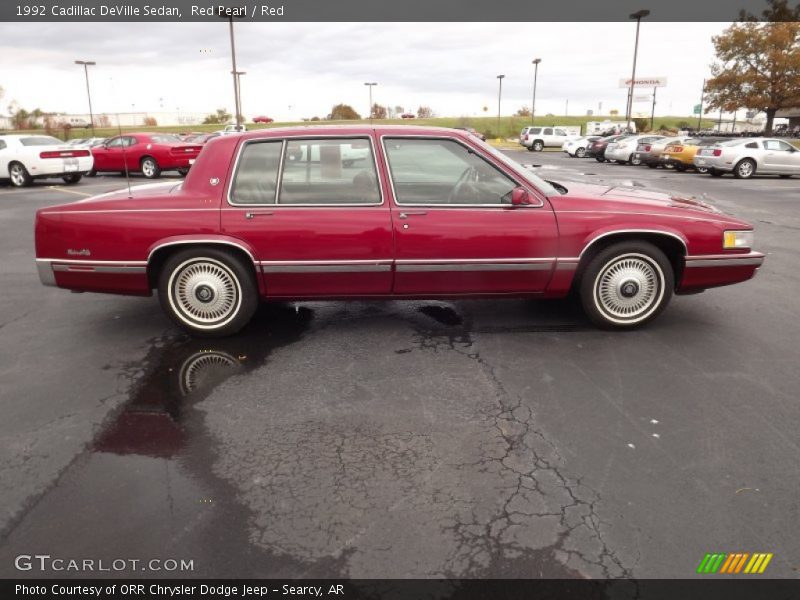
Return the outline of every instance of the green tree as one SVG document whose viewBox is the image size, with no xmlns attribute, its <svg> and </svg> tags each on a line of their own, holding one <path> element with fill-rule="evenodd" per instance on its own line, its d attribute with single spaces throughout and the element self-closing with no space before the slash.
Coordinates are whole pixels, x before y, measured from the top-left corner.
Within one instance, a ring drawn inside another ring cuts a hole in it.
<svg viewBox="0 0 800 600">
<path fill-rule="evenodd" d="M 531 116 L 531 112 L 530 108 L 526 106 L 523 106 L 519 109 L 518 109 L 514 116 L 521 117 L 529 117 Z"/>
<path fill-rule="evenodd" d="M 203 124 L 218 124 L 227 123 L 231 118 L 231 114 L 227 112 L 224 108 L 218 108 L 215 113 L 209 115 L 204 119 Z"/>
<path fill-rule="evenodd" d="M 717 59 L 711 66 L 712 78 L 706 84 L 708 108 L 729 111 L 746 108 L 765 112 L 767 116 L 766 131 L 771 134 L 775 114 L 780 109 L 800 105 L 800 7 L 789 8 L 786 0 L 768 0 L 771 7 L 762 13 L 767 22 L 759 22 L 755 16 L 743 13 L 740 22 L 733 24 L 721 34 L 712 38 Z"/>
<path fill-rule="evenodd" d="M 420 106 L 417 111 L 417 118 L 432 118 L 434 115 L 434 111 L 430 107 L 426 106 Z"/>
<path fill-rule="evenodd" d="M 341 103 L 332 107 L 330 115 L 330 120 L 358 120 L 362 117 L 349 105 Z"/>
</svg>

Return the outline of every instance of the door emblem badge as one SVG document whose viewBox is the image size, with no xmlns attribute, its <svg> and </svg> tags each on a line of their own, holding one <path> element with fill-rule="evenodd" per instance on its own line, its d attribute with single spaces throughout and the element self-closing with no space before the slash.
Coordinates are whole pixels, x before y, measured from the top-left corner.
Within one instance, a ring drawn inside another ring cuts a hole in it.
<svg viewBox="0 0 800 600">
<path fill-rule="evenodd" d="M 210 185 L 214 186 L 218 185 L 219 181 L 219 178 L 214 177 L 209 180 Z"/>
</svg>

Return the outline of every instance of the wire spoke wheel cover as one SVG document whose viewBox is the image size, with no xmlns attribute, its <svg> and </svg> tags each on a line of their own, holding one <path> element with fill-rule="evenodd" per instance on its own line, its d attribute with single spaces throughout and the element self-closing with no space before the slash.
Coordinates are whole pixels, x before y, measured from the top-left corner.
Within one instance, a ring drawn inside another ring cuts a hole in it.
<svg viewBox="0 0 800 600">
<path fill-rule="evenodd" d="M 594 282 L 594 300 L 597 307 L 610 321 L 620 324 L 630 324 L 643 320 L 658 308 L 664 295 L 664 274 L 655 260 L 643 254 L 631 253 L 615 257 L 608 262 L 599 272 Z"/>
<path fill-rule="evenodd" d="M 179 380 L 181 395 L 186 396 L 196 391 L 203 390 L 213 386 L 235 373 L 241 368 L 241 364 L 236 358 L 225 352 L 212 350 L 198 352 L 185 361 L 180 369 Z"/>
<path fill-rule="evenodd" d="M 238 314 L 242 300 L 242 290 L 237 277 L 227 265 L 212 258 L 198 257 L 183 262 L 172 271 L 168 282 L 169 302 L 176 315 L 183 321 L 195 328 L 206 329 L 215 329 L 223 326 L 232 320 Z"/>
</svg>

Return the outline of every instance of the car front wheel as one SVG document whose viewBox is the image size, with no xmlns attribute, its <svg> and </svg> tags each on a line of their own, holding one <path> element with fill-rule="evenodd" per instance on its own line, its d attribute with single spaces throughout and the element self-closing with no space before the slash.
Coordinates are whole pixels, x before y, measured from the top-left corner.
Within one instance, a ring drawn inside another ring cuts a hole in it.
<svg viewBox="0 0 800 600">
<path fill-rule="evenodd" d="M 576 157 L 581 158 L 585 157 L 586 153 L 586 152 L 585 148 L 581 147 L 580 147 L 576 149 L 575 154 Z"/>
<path fill-rule="evenodd" d="M 145 178 L 156 178 L 160 176 L 161 170 L 158 164 L 154 158 L 150 157 L 144 157 L 141 162 L 141 170 Z"/>
<path fill-rule="evenodd" d="M 25 187 L 31 185 L 33 180 L 24 165 L 18 162 L 14 162 L 9 165 L 9 175 L 12 185 L 16 187 Z"/>
<path fill-rule="evenodd" d="M 159 299 L 163 309 L 178 325 L 197 337 L 221 337 L 236 333 L 250 321 L 258 306 L 258 290 L 252 269 L 230 253 L 212 248 L 182 250 L 168 258 L 159 274 L 158 289 Z"/>
<path fill-rule="evenodd" d="M 533 151 L 539 152 L 543 151 L 544 145 L 542 141 L 535 141 L 532 145 L 531 147 Z"/>
<path fill-rule="evenodd" d="M 640 156 L 634 154 L 630 159 L 630 164 L 634 166 L 638 166 L 642 164 L 642 161 Z"/>
<path fill-rule="evenodd" d="M 655 318 L 666 306 L 671 298 L 674 286 L 674 276 L 671 264 L 663 252 L 650 243 L 633 241 L 614 244 L 601 251 L 585 266 L 580 281 L 580 295 L 582 304 L 587 315 L 593 323 L 602 328 L 631 329 L 639 326 Z"/>
</svg>

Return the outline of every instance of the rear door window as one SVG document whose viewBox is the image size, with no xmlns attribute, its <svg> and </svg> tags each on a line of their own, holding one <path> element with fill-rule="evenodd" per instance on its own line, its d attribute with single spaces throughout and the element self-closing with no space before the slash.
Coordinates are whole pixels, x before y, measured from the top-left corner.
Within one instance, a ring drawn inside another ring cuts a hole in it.
<svg viewBox="0 0 800 600">
<path fill-rule="evenodd" d="M 551 128 L 545 128 L 543 131 L 543 135 L 552 135 L 553 133 L 553 129 Z"/>
<path fill-rule="evenodd" d="M 382 202 L 372 147 L 369 138 L 320 138 L 316 139 L 291 139 L 286 142 L 278 203 L 290 205 L 376 205 Z"/>
</svg>

